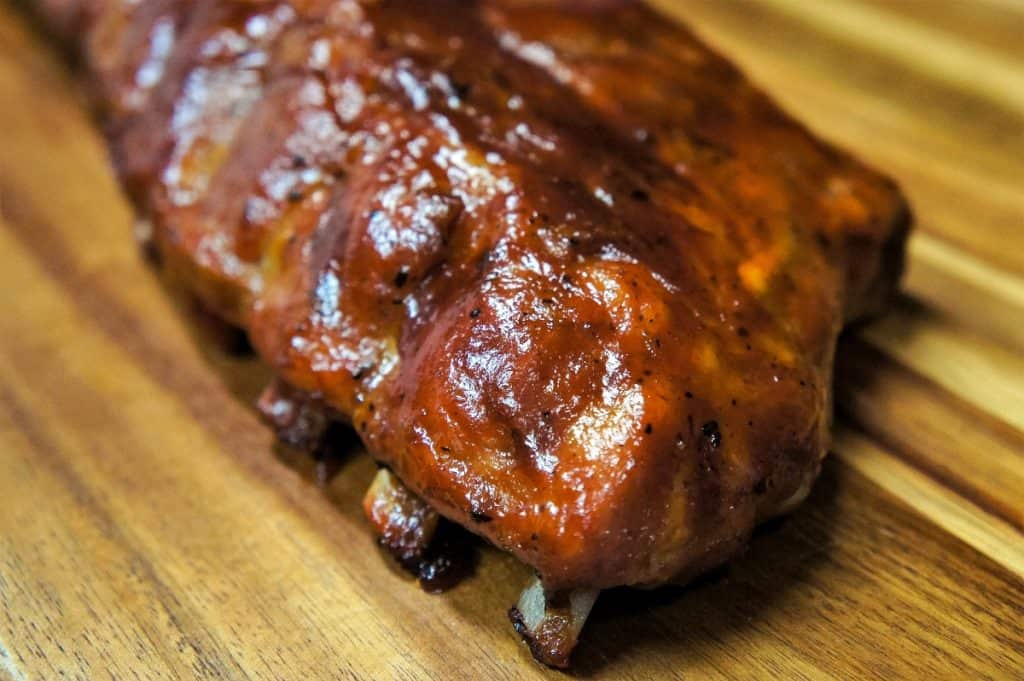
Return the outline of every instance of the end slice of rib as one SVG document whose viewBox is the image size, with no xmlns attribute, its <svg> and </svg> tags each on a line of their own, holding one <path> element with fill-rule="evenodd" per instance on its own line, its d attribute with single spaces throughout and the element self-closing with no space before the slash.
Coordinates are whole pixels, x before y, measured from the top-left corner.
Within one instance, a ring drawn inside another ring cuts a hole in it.
<svg viewBox="0 0 1024 681">
<path fill-rule="evenodd" d="M 439 515 L 421 499 L 406 488 L 388 468 L 380 468 L 369 487 L 363 501 L 364 512 L 378 536 L 381 545 L 385 548 L 406 568 L 415 570 L 428 548 L 438 527 Z"/>
<path fill-rule="evenodd" d="M 516 630 L 528 644 L 534 657 L 545 664 L 556 667 L 568 667 L 570 657 L 589 614 L 599 594 L 599 590 L 585 589 L 548 593 L 539 577 L 534 579 L 522 593 L 516 606 L 510 609 L 509 616 Z"/>
</svg>

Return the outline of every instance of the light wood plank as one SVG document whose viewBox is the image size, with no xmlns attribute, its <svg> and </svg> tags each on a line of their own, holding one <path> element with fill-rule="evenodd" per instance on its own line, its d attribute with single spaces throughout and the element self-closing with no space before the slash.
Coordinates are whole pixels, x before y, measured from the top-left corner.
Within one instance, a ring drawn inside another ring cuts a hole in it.
<svg viewBox="0 0 1024 681">
<path fill-rule="evenodd" d="M 1000 520 L 972 504 L 965 504 L 963 497 L 885 451 L 865 436 L 844 425 L 836 427 L 834 448 L 841 460 L 849 465 L 888 493 L 905 501 L 918 512 L 980 552 L 1019 576 L 1024 577 L 1024 541 L 1018 528 Z"/>
<path fill-rule="evenodd" d="M 880 54 L 887 59 L 904 64 L 959 91 L 969 92 L 1024 113 L 1024 76 L 1015 60 L 993 52 L 978 43 L 968 43 L 949 33 L 935 30 L 919 22 L 905 19 L 895 12 L 859 3 L 811 3 L 800 0 L 764 0 L 774 10 L 795 18 L 807 25 L 809 31 L 837 40 L 851 42 L 858 51 Z"/>
<path fill-rule="evenodd" d="M 899 314 L 892 314 L 864 328 L 860 336 L 899 362 L 926 376 L 947 391 L 960 397 L 980 410 L 991 413 L 1018 430 L 1024 430 L 1024 355 L 1019 354 L 915 305 L 900 304 Z"/>
<path fill-rule="evenodd" d="M 914 236 L 909 243 L 909 266 L 902 286 L 909 296 L 936 310 L 954 322 L 998 343 L 1017 355 L 1024 355 L 1024 279 L 1008 272 L 991 267 L 978 259 L 930 235 L 921 233 Z"/>
<path fill-rule="evenodd" d="M 1021 502 L 1021 492 L 1024 488 L 1024 435 L 989 413 L 957 398 L 913 370 L 894 361 L 861 340 L 849 339 L 840 346 L 835 380 L 836 400 L 840 414 L 905 460 L 939 480 L 965 498 L 1024 531 L 1024 506 Z"/>
</svg>

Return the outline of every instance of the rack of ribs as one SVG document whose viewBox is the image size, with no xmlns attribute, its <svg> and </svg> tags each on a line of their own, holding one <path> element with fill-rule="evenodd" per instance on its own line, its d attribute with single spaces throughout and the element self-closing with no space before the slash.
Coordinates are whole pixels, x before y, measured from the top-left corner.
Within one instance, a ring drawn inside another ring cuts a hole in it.
<svg viewBox="0 0 1024 681">
<path fill-rule="evenodd" d="M 279 378 L 261 399 L 262 410 L 289 442 L 315 449 L 330 422 L 350 423 L 382 468 L 364 503 L 372 525 L 403 563 L 422 570 L 440 524 L 454 522 L 520 558 L 538 574 L 509 615 L 539 661 L 563 667 L 600 589 L 684 582 L 736 555 L 758 522 L 790 510 L 806 496 L 828 447 L 832 361 L 841 327 L 883 309 L 899 278 L 911 214 L 893 182 L 811 135 L 688 30 L 629 0 L 39 0 L 53 31 L 78 45 L 84 75 L 100 106 L 115 167 L 146 221 L 163 265 L 220 317 L 242 328 Z"/>
</svg>

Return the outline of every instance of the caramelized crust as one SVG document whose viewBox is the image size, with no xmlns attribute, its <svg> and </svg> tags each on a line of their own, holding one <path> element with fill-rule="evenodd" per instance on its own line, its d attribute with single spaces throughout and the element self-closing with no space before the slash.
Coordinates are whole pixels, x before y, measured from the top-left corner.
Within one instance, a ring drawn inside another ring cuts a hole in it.
<svg viewBox="0 0 1024 681">
<path fill-rule="evenodd" d="M 895 184 L 809 134 L 689 31 L 629 0 L 291 0 L 283 2 L 208 0 L 45 0 L 56 24 L 77 35 L 106 110 L 114 161 L 129 191 L 153 222 L 164 259 L 214 310 L 248 329 L 254 346 L 287 384 L 316 396 L 353 423 L 370 452 L 437 511 L 522 558 L 555 590 L 684 580 L 734 554 L 758 521 L 787 509 L 806 495 L 827 449 L 833 350 L 843 324 L 881 308 L 899 275 L 910 213 Z"/>
</svg>

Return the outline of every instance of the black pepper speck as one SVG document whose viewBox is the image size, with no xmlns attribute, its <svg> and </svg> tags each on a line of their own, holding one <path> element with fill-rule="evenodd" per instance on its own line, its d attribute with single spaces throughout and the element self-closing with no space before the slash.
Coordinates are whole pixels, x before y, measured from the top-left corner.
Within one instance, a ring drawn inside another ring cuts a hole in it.
<svg viewBox="0 0 1024 681">
<path fill-rule="evenodd" d="M 720 446 L 722 438 L 717 421 L 712 420 L 703 424 L 701 428 L 702 435 L 707 439 L 712 448 L 717 448 Z"/>
</svg>

